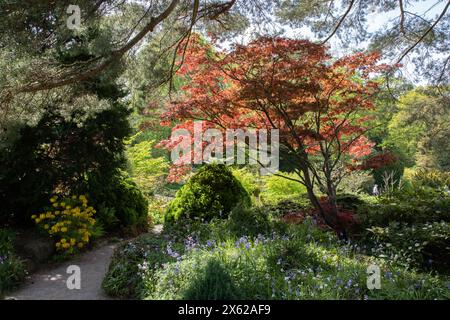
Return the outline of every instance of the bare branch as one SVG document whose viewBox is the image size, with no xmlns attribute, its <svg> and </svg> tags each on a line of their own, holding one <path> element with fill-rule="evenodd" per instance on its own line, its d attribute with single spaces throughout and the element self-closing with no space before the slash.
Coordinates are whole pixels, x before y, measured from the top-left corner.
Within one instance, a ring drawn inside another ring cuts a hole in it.
<svg viewBox="0 0 450 320">
<path fill-rule="evenodd" d="M 351 0 L 351 1 L 346 11 L 343 16 L 342 16 L 332 32 L 325 40 L 321 42 L 321 44 L 325 44 L 327 42 L 333 37 L 340 27 L 350 12 L 353 6 L 355 1 L 353 0 Z"/>
<path fill-rule="evenodd" d="M 447 4 L 436 21 L 432 24 L 420 38 L 411 46 L 407 49 L 397 61 L 397 64 L 401 62 L 419 43 L 423 41 L 423 40 L 434 28 L 445 15 L 450 5 L 450 0 L 447 3 Z"/>
</svg>

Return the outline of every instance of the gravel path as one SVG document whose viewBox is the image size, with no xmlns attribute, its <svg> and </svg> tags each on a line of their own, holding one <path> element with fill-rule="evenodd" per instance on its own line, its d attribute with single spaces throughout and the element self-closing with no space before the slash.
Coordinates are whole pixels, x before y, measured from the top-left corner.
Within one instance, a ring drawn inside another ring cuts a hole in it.
<svg viewBox="0 0 450 320">
<path fill-rule="evenodd" d="M 117 244 L 107 244 L 75 257 L 73 260 L 65 262 L 54 269 L 39 271 L 31 276 L 19 290 L 9 295 L 6 299 L 29 300 L 105 300 L 110 299 L 102 292 L 101 285 L 102 281 L 107 270 L 113 253 Z M 67 273 L 67 268 L 72 265 L 80 266 L 81 278 L 81 288 L 72 290 L 68 289 L 66 282 L 71 273 Z"/>
</svg>

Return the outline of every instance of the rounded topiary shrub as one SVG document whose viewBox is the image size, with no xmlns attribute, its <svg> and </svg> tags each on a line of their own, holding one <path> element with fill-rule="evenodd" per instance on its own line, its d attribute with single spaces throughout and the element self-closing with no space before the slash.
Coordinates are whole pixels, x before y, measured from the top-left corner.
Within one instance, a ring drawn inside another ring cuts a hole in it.
<svg viewBox="0 0 450 320">
<path fill-rule="evenodd" d="M 230 169 L 226 166 L 222 164 L 213 164 L 202 167 L 177 193 L 176 197 L 170 204 L 165 217 L 165 222 L 170 223 L 178 220 L 181 218 L 205 220 L 208 221 L 215 217 L 220 218 L 227 218 L 232 209 L 237 205 L 250 206 L 251 200 L 249 195 L 242 185 L 233 175 Z"/>
<path fill-rule="evenodd" d="M 148 226 L 148 201 L 132 179 L 122 173 L 118 173 L 108 180 L 91 178 L 89 186 L 89 195 L 92 199 L 97 209 L 97 217 L 104 228 L 108 231 L 116 229 L 128 228 L 145 230 Z"/>
</svg>

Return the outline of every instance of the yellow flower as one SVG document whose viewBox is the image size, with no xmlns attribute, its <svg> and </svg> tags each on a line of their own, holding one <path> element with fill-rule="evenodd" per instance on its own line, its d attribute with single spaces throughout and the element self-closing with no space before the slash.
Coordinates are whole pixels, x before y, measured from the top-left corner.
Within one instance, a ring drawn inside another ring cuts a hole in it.
<svg viewBox="0 0 450 320">
<path fill-rule="evenodd" d="M 70 240 L 71 245 L 74 245 L 76 243 L 76 239 L 72 238 Z"/>
<path fill-rule="evenodd" d="M 49 229 L 49 225 L 47 223 L 45 226 L 44 224 L 44 229 Z"/>
<path fill-rule="evenodd" d="M 57 197 L 55 196 L 51 198 L 50 201 L 52 203 L 56 202 L 57 201 Z"/>
<path fill-rule="evenodd" d="M 84 244 L 80 242 L 79 244 L 78 242 L 78 248 L 81 248 L 79 249 L 83 248 Z"/>
<path fill-rule="evenodd" d="M 62 244 L 66 243 L 67 240 L 64 238 L 62 238 L 61 241 L 61 243 L 64 243 Z"/>
<path fill-rule="evenodd" d="M 53 207 L 56 207 L 54 208 L 58 207 L 58 203 L 53 203 Z"/>
<path fill-rule="evenodd" d="M 67 228 L 66 227 L 62 227 L 61 230 L 61 232 L 67 232 Z"/>
<path fill-rule="evenodd" d="M 36 219 L 38 217 L 36 215 L 32 215 L 31 217 L 32 219 Z"/>
<path fill-rule="evenodd" d="M 34 221 L 37 223 L 37 224 L 42 220 L 38 218 Z"/>
</svg>

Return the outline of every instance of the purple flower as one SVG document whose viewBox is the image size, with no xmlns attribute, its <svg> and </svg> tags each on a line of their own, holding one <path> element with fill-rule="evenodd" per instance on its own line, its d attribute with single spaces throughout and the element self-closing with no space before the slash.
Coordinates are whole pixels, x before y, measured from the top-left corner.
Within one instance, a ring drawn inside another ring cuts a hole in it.
<svg viewBox="0 0 450 320">
<path fill-rule="evenodd" d="M 351 279 L 349 279 L 347 283 L 347 287 L 351 287 L 353 283 L 353 280 Z"/>
<path fill-rule="evenodd" d="M 174 258 L 178 258 L 181 256 L 178 253 L 172 250 L 170 243 L 167 246 L 166 251 L 167 249 L 167 254 L 172 257 Z"/>
</svg>

